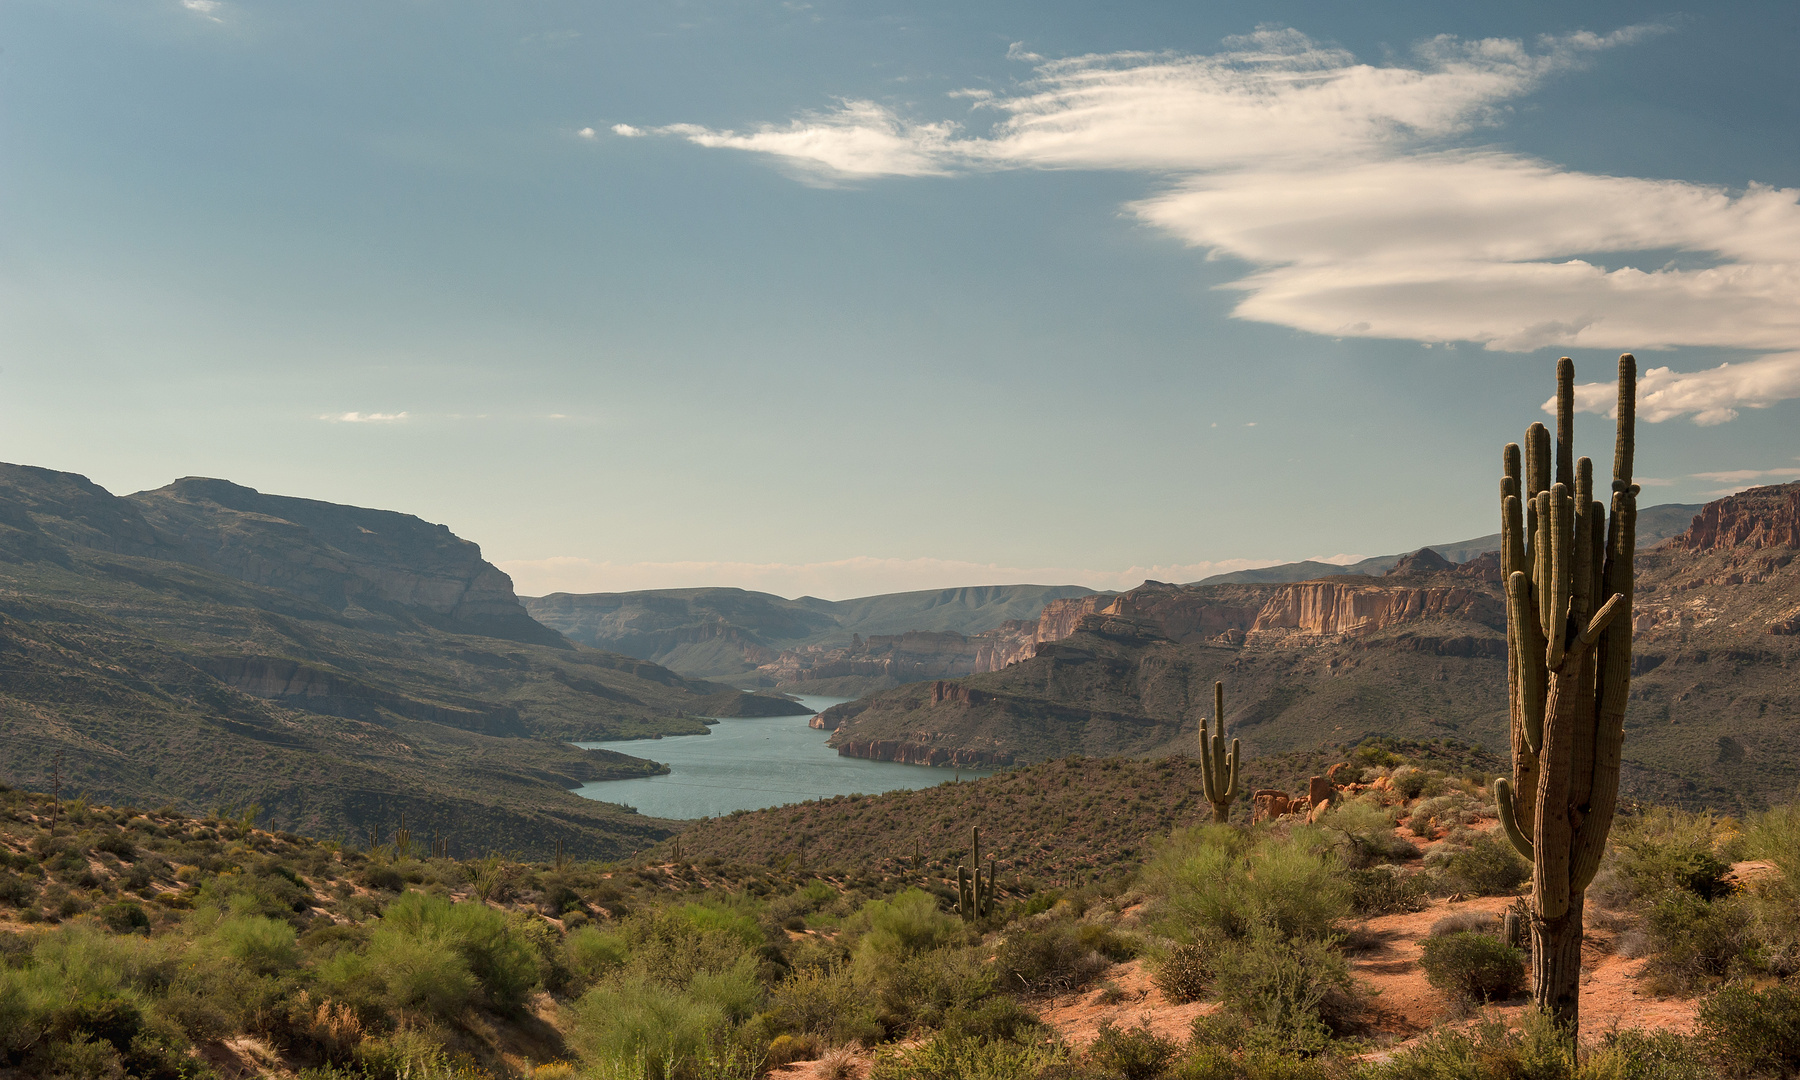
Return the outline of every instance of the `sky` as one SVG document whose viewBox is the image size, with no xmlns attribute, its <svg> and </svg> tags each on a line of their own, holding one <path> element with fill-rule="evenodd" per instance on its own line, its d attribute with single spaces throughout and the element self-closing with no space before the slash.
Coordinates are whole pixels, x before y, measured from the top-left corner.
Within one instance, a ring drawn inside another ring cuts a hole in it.
<svg viewBox="0 0 1800 1080">
<path fill-rule="evenodd" d="M 1800 228 L 1800 7 L 1788 1 L 1655 9 L 1639 4 L 1215 3 L 466 2 L 462 0 L 10 0 L 0 7 L 0 459 L 78 472 L 120 494 L 203 474 L 277 493 L 413 512 L 473 540 L 529 594 L 721 585 L 831 597 L 1012 581 L 1118 588 L 1280 561 L 1389 553 L 1496 531 L 1500 447 L 1544 415 L 1558 355 L 1578 363 L 1578 449 L 1609 462 L 1614 364 L 1629 349 L 1642 367 L 1637 469 L 1645 503 L 1698 502 L 1754 484 L 1800 479 Z"/>
</svg>

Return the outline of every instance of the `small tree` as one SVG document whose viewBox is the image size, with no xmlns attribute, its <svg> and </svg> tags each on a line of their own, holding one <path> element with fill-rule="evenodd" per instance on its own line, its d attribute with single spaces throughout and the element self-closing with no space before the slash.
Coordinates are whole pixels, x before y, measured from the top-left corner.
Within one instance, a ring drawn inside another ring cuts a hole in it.
<svg viewBox="0 0 1800 1080">
<path fill-rule="evenodd" d="M 1594 498 L 1592 462 L 1573 457 L 1574 365 L 1566 356 L 1557 365 L 1555 480 L 1548 430 L 1539 422 L 1529 426 L 1524 446 L 1506 445 L 1502 483 L 1502 565 L 1508 625 L 1512 776 L 1495 781 L 1499 818 L 1510 841 L 1534 865 L 1530 915 L 1533 998 L 1571 1038 L 1578 1032 L 1580 967 L 1585 891 L 1597 871 L 1615 813 L 1631 663 L 1631 605 L 1637 487 L 1632 483 L 1636 366 L 1633 355 L 1620 356 L 1611 510 Z"/>
</svg>

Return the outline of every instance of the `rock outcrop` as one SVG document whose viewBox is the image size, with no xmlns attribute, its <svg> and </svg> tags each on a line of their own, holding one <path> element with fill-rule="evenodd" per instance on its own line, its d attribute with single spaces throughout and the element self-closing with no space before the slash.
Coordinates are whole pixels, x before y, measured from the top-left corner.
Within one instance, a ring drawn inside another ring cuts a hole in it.
<svg viewBox="0 0 1800 1080">
<path fill-rule="evenodd" d="M 1352 583 L 1338 578 L 1280 586 L 1263 606 L 1249 632 L 1250 644 L 1269 644 L 1292 637 L 1321 639 L 1366 636 L 1410 622 L 1438 619 L 1474 622 L 1495 627 L 1503 626 L 1504 613 L 1492 592 L 1471 587 L 1413 587 L 1384 585 L 1365 579 L 1365 583 Z"/>
<path fill-rule="evenodd" d="M 864 740 L 850 739 L 837 746 L 839 756 L 910 764 L 981 769 L 1010 766 L 1015 762 L 1010 752 L 958 748 L 894 740 Z"/>
<path fill-rule="evenodd" d="M 1671 541 L 1672 546 L 1682 550 L 1698 552 L 1786 547 L 1800 547 L 1800 482 L 1749 489 L 1705 505 L 1687 531 Z"/>
</svg>

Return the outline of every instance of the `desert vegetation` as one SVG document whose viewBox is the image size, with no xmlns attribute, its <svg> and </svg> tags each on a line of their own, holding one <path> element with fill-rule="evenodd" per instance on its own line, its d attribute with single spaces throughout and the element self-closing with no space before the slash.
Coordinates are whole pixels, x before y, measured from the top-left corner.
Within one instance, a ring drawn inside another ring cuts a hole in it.
<svg viewBox="0 0 1800 1080">
<path fill-rule="evenodd" d="M 606 863 L 442 858 L 404 843 L 363 848 L 254 829 L 248 814 L 199 817 L 61 802 L 25 792 L 0 792 L 0 1066 L 23 1076 L 122 1077 L 298 1076 L 313 1080 L 383 1080 L 390 1077 L 579 1077 L 684 1080 L 771 1075 L 906 1078 L 1619 1077 L 1783 1076 L 1800 1065 L 1800 997 L 1783 982 L 1800 962 L 1800 909 L 1789 883 L 1800 870 L 1800 812 L 1782 807 L 1747 822 L 1666 808 L 1625 807 L 1592 889 L 1594 942 L 1641 963 L 1644 992 L 1683 1004 L 1692 1022 L 1675 1030 L 1601 1032 L 1576 1046 L 1531 1013 L 1523 995 L 1530 942 L 1499 909 L 1525 888 L 1530 869 L 1498 834 L 1489 772 L 1444 767 L 1373 742 L 1346 753 L 1333 804 L 1319 814 L 1220 825 L 1197 799 L 1179 827 L 1143 838 L 1135 865 L 1061 884 L 1018 868 L 1002 870 L 988 910 L 958 912 L 956 881 L 939 867 L 802 865 L 789 851 L 751 862 L 707 854 Z M 1386 924 L 1412 919 L 1439 1024 L 1396 1030 L 1358 968 Z M 1006 775 L 940 789 L 946 804 L 1006 790 Z M 1110 774 L 1157 769 L 1157 762 L 1082 763 Z M 1077 1030 L 1069 1014 L 1110 1009 L 1096 1031 Z M 860 801 L 923 808 L 917 792 Z"/>
</svg>

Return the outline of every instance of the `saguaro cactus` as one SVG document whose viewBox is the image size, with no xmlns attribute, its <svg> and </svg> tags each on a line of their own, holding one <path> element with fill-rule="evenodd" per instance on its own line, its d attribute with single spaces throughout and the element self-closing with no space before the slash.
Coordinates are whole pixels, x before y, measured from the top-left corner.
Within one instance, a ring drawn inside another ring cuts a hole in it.
<svg viewBox="0 0 1800 1080">
<path fill-rule="evenodd" d="M 973 875 L 967 866 L 958 865 L 958 912 L 966 922 L 987 916 L 991 912 L 994 892 L 995 870 L 994 860 L 990 859 L 989 867 L 984 884 L 982 871 L 979 826 L 972 826 L 972 843 Z"/>
<path fill-rule="evenodd" d="M 1224 823 L 1229 820 L 1230 806 L 1237 796 L 1240 758 L 1240 741 L 1236 738 L 1232 738 L 1228 753 L 1224 742 L 1224 691 L 1222 682 L 1214 682 L 1214 731 L 1209 742 L 1204 718 L 1200 727 L 1200 745 L 1204 796 L 1212 804 L 1215 823 Z"/>
<path fill-rule="evenodd" d="M 1573 457 L 1574 365 L 1566 356 L 1557 365 L 1555 480 L 1549 433 L 1540 422 L 1529 426 L 1522 457 L 1518 443 L 1505 446 L 1502 482 L 1502 565 L 1508 623 L 1512 777 L 1495 783 L 1499 819 L 1511 843 L 1534 865 L 1530 918 L 1533 999 L 1572 1037 L 1578 1029 L 1580 958 L 1585 891 L 1596 873 L 1614 816 L 1631 664 L 1631 609 L 1637 487 L 1632 483 L 1636 361 L 1629 353 L 1620 358 L 1611 512 L 1594 498 L 1592 462 Z"/>
</svg>

